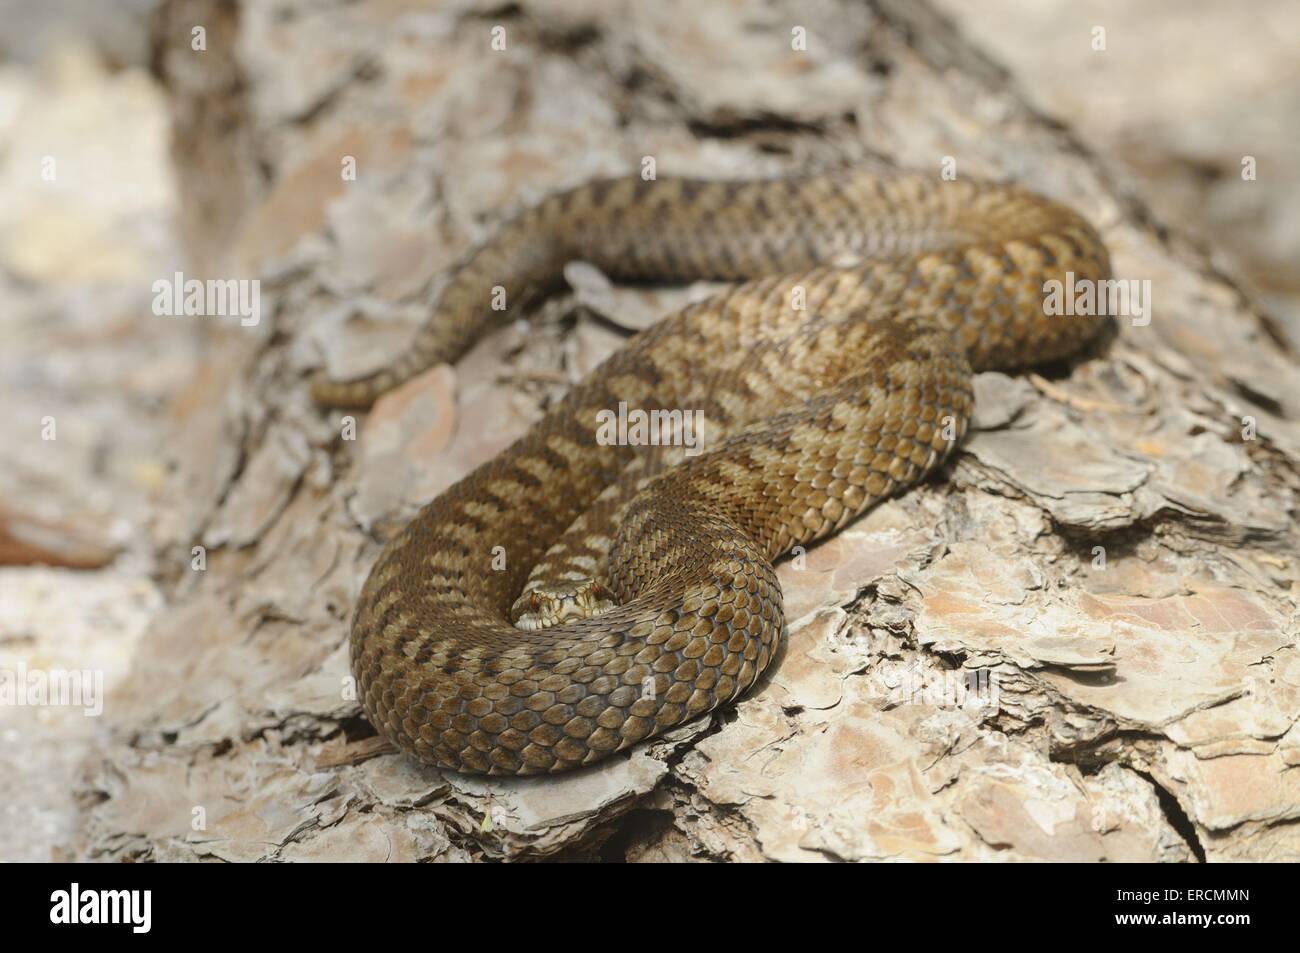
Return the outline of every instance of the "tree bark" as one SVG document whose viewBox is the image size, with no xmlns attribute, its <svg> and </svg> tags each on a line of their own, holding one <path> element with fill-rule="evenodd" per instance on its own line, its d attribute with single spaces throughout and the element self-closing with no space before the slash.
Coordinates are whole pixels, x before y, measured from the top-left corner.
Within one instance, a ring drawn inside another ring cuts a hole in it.
<svg viewBox="0 0 1300 953">
<path fill-rule="evenodd" d="M 85 855 L 101 859 L 506 859 L 548 856 L 626 859 L 1294 860 L 1300 857 L 1300 661 L 1297 649 L 1298 362 L 1229 277 L 1213 272 L 1200 249 L 1164 228 L 1067 129 L 1031 111 L 1005 74 L 922 2 L 728 5 L 534 2 L 421 11 L 420 5 L 168 0 L 154 24 L 155 66 L 172 96 L 185 228 L 196 277 L 261 279 L 260 323 L 214 322 L 206 370 L 173 408 L 176 478 L 152 531 L 165 565 L 170 604 L 143 641 L 133 673 L 107 707 L 115 739 L 86 769 Z M 350 690 L 346 634 L 352 605 L 382 539 L 432 495 L 509 443 L 553 399 L 638 327 L 703 289 L 616 289 L 589 268 L 570 268 L 570 291 L 486 339 L 456 368 L 437 368 L 384 399 L 368 416 L 320 412 L 306 396 L 306 374 L 323 364 L 339 377 L 366 370 L 401 348 L 453 263 L 512 209 L 597 175 L 638 173 L 648 157 L 659 175 L 762 176 L 867 161 L 1014 181 L 1079 208 L 1105 235 L 1117 277 L 1150 281 L 1153 308 L 1083 359 L 1024 376 L 979 375 L 976 430 L 941 474 L 781 567 L 790 631 L 776 671 L 737 705 L 588 771 L 552 779 L 490 780 L 438 772 L 388 750 L 364 720 Z"/>
</svg>

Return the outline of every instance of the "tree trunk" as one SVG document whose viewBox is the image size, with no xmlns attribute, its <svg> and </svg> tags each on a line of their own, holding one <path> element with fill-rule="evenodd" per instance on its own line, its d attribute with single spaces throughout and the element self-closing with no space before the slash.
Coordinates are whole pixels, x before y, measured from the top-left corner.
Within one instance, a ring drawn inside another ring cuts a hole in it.
<svg viewBox="0 0 1300 953">
<path fill-rule="evenodd" d="M 102 859 L 485 859 L 551 856 L 620 859 L 1296 860 L 1300 855 L 1300 657 L 1297 653 L 1298 363 L 1236 286 L 1115 183 L 1082 142 L 1027 107 L 1006 75 L 921 2 L 729 4 L 524 2 L 502 6 L 258 4 L 244 0 L 168 0 L 154 24 L 155 67 L 171 93 L 192 277 L 261 279 L 259 323 L 214 322 L 207 368 L 173 409 L 176 478 L 153 529 L 171 602 L 143 641 L 133 673 L 107 707 L 115 738 L 87 769 L 85 855 Z M 976 430 L 938 475 L 780 568 L 790 632 L 774 673 L 738 704 L 588 771 L 555 778 L 492 780 L 441 773 L 390 751 L 364 720 L 351 690 L 346 639 L 351 609 L 381 540 L 421 504 L 519 435 L 546 405 L 638 327 L 703 289 L 619 289 L 585 267 L 569 268 L 570 291 L 486 339 L 456 368 L 436 368 L 386 398 L 369 414 L 322 413 L 307 398 L 306 377 L 317 365 L 351 377 L 400 350 L 454 262 L 515 208 L 598 175 L 637 173 L 651 159 L 659 176 L 756 177 L 866 161 L 1017 182 L 1080 209 L 1105 235 L 1117 277 L 1150 282 L 1152 308 L 1082 360 L 1023 376 L 979 375 Z"/>
</svg>

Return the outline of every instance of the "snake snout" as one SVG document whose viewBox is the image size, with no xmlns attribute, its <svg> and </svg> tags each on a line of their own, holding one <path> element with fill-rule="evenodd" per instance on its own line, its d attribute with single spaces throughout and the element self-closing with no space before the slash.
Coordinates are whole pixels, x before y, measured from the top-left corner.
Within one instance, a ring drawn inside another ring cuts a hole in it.
<svg viewBox="0 0 1300 953">
<path fill-rule="evenodd" d="M 557 625 L 567 620 L 591 618 L 615 607 L 616 603 L 608 590 L 595 579 L 582 579 L 543 584 L 524 592 L 516 601 L 512 609 L 515 628 L 533 631 Z"/>
</svg>

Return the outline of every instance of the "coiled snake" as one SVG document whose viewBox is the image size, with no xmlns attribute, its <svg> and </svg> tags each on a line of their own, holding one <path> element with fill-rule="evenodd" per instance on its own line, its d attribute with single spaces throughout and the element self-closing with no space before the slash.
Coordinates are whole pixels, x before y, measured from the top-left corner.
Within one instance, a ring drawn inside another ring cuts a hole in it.
<svg viewBox="0 0 1300 953">
<path fill-rule="evenodd" d="M 680 281 L 708 278 L 743 282 L 638 334 L 556 404 L 517 442 L 431 502 L 384 547 L 360 595 L 352 627 L 351 658 L 365 712 L 382 735 L 419 759 L 456 771 L 509 775 L 557 772 L 589 764 L 733 700 L 749 689 L 775 656 L 783 626 L 782 595 L 771 564 L 780 554 L 833 532 L 877 502 L 932 471 L 963 437 L 972 407 L 971 370 L 1009 369 L 1070 355 L 1094 336 L 1104 318 L 1046 313 L 1043 284 L 1073 271 L 1075 283 L 1109 277 L 1109 255 L 1093 228 L 1070 209 L 1015 188 L 906 173 L 851 172 L 753 183 L 622 179 L 592 183 L 549 198 L 506 225 L 453 273 L 426 328 L 396 365 L 357 382 L 313 381 L 313 394 L 321 403 L 358 408 L 434 363 L 455 361 L 491 324 L 493 296 L 504 294 L 509 307 L 555 288 L 569 259 L 591 261 L 614 279 Z M 680 446 L 629 446 L 598 439 L 597 416 L 620 406 L 648 411 L 701 411 L 705 452 L 688 456 Z"/>
</svg>

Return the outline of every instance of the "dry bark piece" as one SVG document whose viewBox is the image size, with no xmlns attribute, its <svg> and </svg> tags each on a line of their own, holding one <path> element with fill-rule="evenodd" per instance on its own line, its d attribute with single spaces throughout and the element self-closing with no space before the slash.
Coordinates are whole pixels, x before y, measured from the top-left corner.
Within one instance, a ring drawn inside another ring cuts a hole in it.
<svg viewBox="0 0 1300 953">
<path fill-rule="evenodd" d="M 0 565 L 9 566 L 40 565 L 76 569 L 96 569 L 110 564 L 121 548 L 106 543 L 84 523 L 74 524 L 65 520 L 49 520 L 0 507 Z"/>
</svg>

